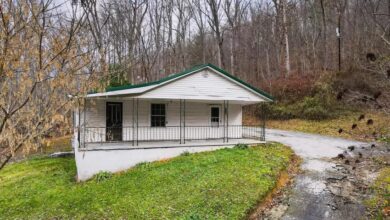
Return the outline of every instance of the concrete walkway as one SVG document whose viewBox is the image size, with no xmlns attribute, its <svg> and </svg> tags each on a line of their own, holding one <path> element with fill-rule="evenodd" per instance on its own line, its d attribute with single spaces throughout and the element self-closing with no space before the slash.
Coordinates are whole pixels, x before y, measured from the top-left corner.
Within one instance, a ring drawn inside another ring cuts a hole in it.
<svg viewBox="0 0 390 220">
<path fill-rule="evenodd" d="M 360 219 L 364 218 L 364 207 L 360 204 L 342 203 L 327 189 L 326 180 L 335 177 L 336 165 L 328 160 L 347 150 L 348 146 L 353 145 L 358 148 L 365 144 L 365 143 L 326 136 L 281 130 L 267 129 L 266 134 L 267 141 L 274 141 L 282 143 L 291 147 L 295 152 L 299 156 L 303 159 L 302 168 L 303 172 L 297 176 L 293 185 L 291 193 L 288 198 L 281 219 L 306 219 L 310 220 L 323 219 Z"/>
</svg>

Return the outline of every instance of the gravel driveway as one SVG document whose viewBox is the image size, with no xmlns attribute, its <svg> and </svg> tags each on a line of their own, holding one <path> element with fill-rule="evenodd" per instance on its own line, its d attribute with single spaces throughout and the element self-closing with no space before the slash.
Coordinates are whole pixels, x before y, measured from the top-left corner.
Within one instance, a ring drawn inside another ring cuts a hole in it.
<svg viewBox="0 0 390 220">
<path fill-rule="evenodd" d="M 337 169 L 336 164 L 329 162 L 331 158 L 335 157 L 346 150 L 348 146 L 354 145 L 358 148 L 366 143 L 319 135 L 288 131 L 277 130 L 271 129 L 267 129 L 266 134 L 267 141 L 274 141 L 282 143 L 291 147 L 295 152 L 299 156 L 303 159 L 302 168 L 303 172 L 297 176 L 291 190 L 286 202 L 277 207 L 278 214 L 269 218 L 294 219 L 360 219 L 364 218 L 364 207 L 358 203 L 347 203 L 343 202 L 331 193 L 326 184 L 326 180 L 330 178 L 334 178 L 337 173 Z"/>
</svg>

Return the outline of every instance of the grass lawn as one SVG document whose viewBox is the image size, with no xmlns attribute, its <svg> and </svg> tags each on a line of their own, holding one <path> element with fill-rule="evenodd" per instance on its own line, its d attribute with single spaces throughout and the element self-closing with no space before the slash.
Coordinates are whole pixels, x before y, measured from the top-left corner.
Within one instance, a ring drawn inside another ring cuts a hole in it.
<svg viewBox="0 0 390 220">
<path fill-rule="evenodd" d="M 138 219 L 243 219 L 274 188 L 280 172 L 287 167 L 293 154 L 289 148 L 275 143 L 270 143 L 265 145 L 243 149 L 223 149 L 215 151 L 184 155 L 165 161 L 141 164 L 128 171 L 116 174 L 105 180 L 99 181 L 95 179 L 82 183 L 76 183 L 74 179 L 76 172 L 74 159 L 68 158 L 38 158 L 8 165 L 0 173 L 0 216 L 9 218 L 40 219 L 66 218 L 79 219 L 113 218 Z"/>
<path fill-rule="evenodd" d="M 301 119 L 281 120 L 271 120 L 267 121 L 267 127 L 271 128 L 287 130 L 292 130 L 310 133 L 314 133 L 333 136 L 353 139 L 368 140 L 365 136 L 367 134 L 371 134 L 375 132 L 379 135 L 390 135 L 390 117 L 383 114 L 377 113 L 366 113 L 364 119 L 359 121 L 358 119 L 361 113 L 349 113 L 351 114 L 343 115 L 339 116 L 338 118 L 325 120 L 305 120 Z M 373 125 L 367 125 L 367 119 L 373 119 Z M 338 132 L 341 127 L 344 130 L 341 134 Z M 356 129 L 352 129 L 353 124 L 357 125 Z"/>
</svg>

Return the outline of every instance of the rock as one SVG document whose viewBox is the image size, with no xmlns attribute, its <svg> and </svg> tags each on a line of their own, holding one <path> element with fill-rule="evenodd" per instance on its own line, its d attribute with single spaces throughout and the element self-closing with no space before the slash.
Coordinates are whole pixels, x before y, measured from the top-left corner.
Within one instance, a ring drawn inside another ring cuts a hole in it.
<svg viewBox="0 0 390 220">
<path fill-rule="evenodd" d="M 337 158 L 338 157 L 340 159 L 344 159 L 345 158 L 344 154 L 338 154 Z"/>
<path fill-rule="evenodd" d="M 341 176 L 333 176 L 326 179 L 329 181 L 339 181 L 343 180 L 347 178 L 347 176 L 343 175 Z"/>
</svg>

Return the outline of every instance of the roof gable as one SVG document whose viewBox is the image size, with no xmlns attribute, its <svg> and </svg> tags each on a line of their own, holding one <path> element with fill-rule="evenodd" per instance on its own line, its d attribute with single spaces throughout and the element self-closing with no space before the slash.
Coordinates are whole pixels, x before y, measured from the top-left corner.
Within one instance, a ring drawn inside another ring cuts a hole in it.
<svg viewBox="0 0 390 220">
<path fill-rule="evenodd" d="M 203 100 L 226 100 L 248 102 L 258 102 L 267 101 L 263 96 L 259 96 L 258 94 L 243 87 L 232 80 L 212 69 L 206 68 L 178 79 L 161 86 L 156 87 L 138 96 L 139 98 L 156 99 L 180 99 Z"/>
<path fill-rule="evenodd" d="M 141 95 L 147 97 L 146 93 L 151 93 L 152 91 L 177 81 L 188 76 L 208 69 L 224 77 L 232 82 L 253 93 L 254 94 L 263 98 L 263 101 L 273 101 L 273 97 L 261 90 L 251 85 L 236 77 L 231 75 L 226 71 L 211 64 L 204 64 L 202 65 L 195 66 L 192 68 L 184 71 L 180 73 L 169 76 L 157 81 L 146 83 L 134 85 L 127 85 L 115 87 L 110 87 L 106 89 L 106 92 L 102 93 L 97 93 L 88 95 L 88 97 L 120 95 L 130 94 L 131 95 Z"/>
</svg>

